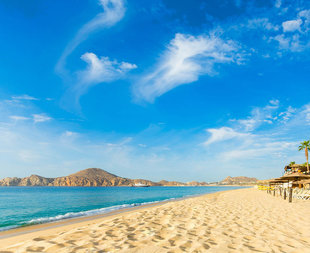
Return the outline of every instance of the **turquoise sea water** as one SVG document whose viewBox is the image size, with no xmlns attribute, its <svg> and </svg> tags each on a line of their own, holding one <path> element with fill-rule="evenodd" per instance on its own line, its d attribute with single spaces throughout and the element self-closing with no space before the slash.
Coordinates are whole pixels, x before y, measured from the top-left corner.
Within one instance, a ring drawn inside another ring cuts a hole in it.
<svg viewBox="0 0 310 253">
<path fill-rule="evenodd" d="M 233 189 L 241 187 L 150 187 L 146 188 L 126 187 L 0 187 L 0 230 L 5 230 L 21 226 L 55 221 L 69 218 L 93 215 L 110 212 L 114 210 L 136 206 L 172 199 Z"/>
</svg>

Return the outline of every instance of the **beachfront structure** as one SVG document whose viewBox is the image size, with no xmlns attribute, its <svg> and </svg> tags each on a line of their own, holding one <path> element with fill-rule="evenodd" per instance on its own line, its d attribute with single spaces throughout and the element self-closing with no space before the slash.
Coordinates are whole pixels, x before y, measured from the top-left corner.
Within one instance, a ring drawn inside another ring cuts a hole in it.
<svg viewBox="0 0 310 253">
<path fill-rule="evenodd" d="M 286 166 L 285 165 L 284 171 L 284 175 L 285 175 L 297 172 L 307 172 L 307 166 L 304 164 L 291 164 Z"/>
<path fill-rule="evenodd" d="M 148 185 L 144 184 L 140 182 L 136 183 L 132 186 L 135 187 L 151 187 Z"/>
<path fill-rule="evenodd" d="M 258 185 L 258 189 L 268 191 L 266 192 L 275 196 L 280 196 L 284 199 L 288 199 L 291 203 L 293 198 L 305 200 L 310 200 L 310 176 L 305 173 L 299 172 L 294 172 L 290 171 L 282 177 L 268 180 L 259 181 Z"/>
</svg>

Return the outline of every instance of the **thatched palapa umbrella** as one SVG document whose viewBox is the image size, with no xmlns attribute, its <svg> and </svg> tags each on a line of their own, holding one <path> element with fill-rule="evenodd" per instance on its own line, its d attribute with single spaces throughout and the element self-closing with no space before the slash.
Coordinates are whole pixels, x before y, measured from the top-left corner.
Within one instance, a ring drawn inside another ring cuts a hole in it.
<svg viewBox="0 0 310 253">
<path fill-rule="evenodd" d="M 304 186 L 309 185 L 310 185 L 310 179 L 304 179 L 306 180 L 301 180 L 294 182 L 300 185 L 303 185 L 305 189 L 306 187 Z"/>
<path fill-rule="evenodd" d="M 297 181 L 299 181 L 305 179 L 310 179 L 310 175 L 306 175 L 302 173 L 298 172 L 294 172 L 294 173 L 280 177 L 282 178 L 280 179 L 287 180 L 287 182 L 293 182 L 293 183 Z M 299 182 L 299 188 L 301 188 L 301 184 Z"/>
<path fill-rule="evenodd" d="M 291 183 L 304 179 L 310 179 L 310 176 L 299 172 L 294 172 L 294 173 L 287 175 L 282 176 L 280 179 L 285 180 L 287 181 L 285 182 L 293 182 Z M 292 187 L 290 187 L 289 190 L 289 202 L 292 202 Z"/>
<path fill-rule="evenodd" d="M 281 176 L 283 177 L 279 178 L 282 180 L 291 181 L 295 181 L 303 179 L 310 179 L 310 175 L 306 175 L 302 173 L 296 172 L 293 173 L 288 175 Z"/>
</svg>

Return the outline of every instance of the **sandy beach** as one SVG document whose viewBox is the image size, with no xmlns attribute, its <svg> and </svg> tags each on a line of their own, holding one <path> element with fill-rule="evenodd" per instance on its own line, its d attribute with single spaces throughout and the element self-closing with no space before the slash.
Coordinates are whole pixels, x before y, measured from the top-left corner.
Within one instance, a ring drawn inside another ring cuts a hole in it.
<svg viewBox="0 0 310 253">
<path fill-rule="evenodd" d="M 238 190 L 226 191 L 138 209 L 105 217 L 96 217 L 86 220 L 81 219 L 74 222 L 67 221 L 60 223 L 52 228 L 45 224 L 41 226 L 39 231 L 32 231 L 35 227 L 30 227 L 23 230 L 14 230 L 15 235 L 10 232 L 1 232 L 0 236 L 8 236 L 0 241 L 0 252 L 144 252 L 148 253 L 155 252 L 300 252 L 310 252 L 310 201 L 295 201 L 291 203 L 252 188 Z"/>
</svg>

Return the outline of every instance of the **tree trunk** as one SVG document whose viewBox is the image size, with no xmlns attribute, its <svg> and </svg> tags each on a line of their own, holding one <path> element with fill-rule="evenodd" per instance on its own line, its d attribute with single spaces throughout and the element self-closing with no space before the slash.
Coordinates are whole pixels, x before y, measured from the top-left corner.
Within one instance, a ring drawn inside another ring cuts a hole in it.
<svg viewBox="0 0 310 253">
<path fill-rule="evenodd" d="M 309 175 L 309 169 L 308 156 L 308 147 L 305 148 L 305 153 L 307 164 L 307 172 Z"/>
</svg>

